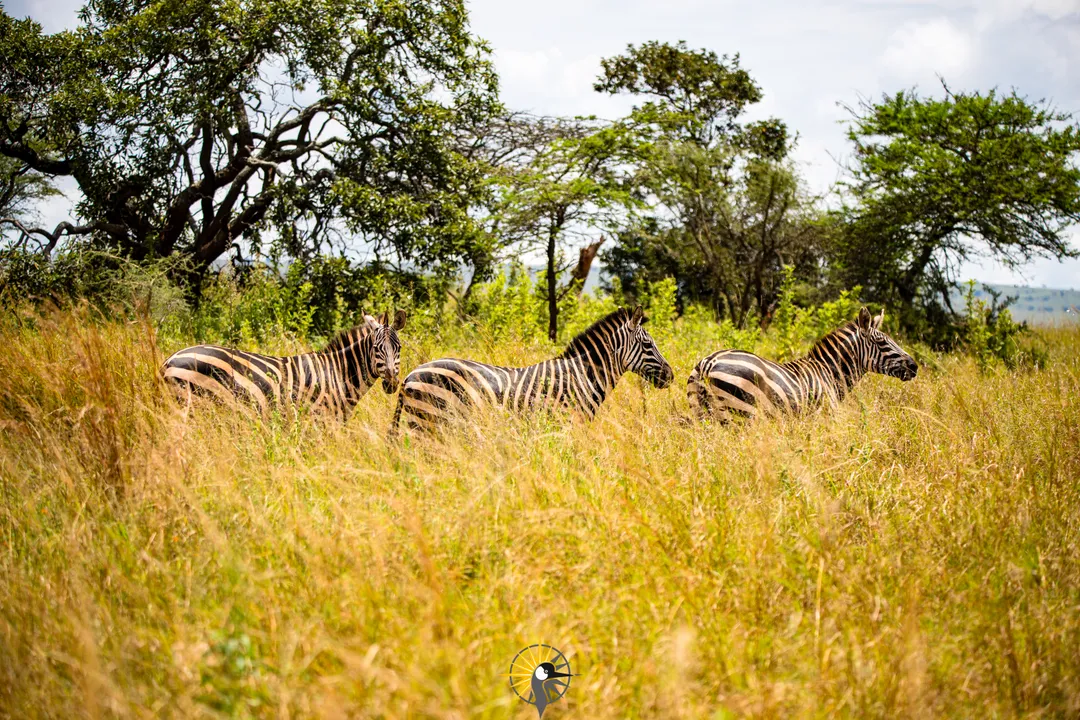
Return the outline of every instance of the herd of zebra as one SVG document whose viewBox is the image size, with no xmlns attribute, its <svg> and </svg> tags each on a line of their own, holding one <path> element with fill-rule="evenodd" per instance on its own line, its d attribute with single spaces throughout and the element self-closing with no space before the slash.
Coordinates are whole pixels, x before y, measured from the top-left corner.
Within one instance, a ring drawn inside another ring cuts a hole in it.
<svg viewBox="0 0 1080 720">
<path fill-rule="evenodd" d="M 430 430 L 451 417 L 463 417 L 469 408 L 488 403 L 518 412 L 550 405 L 569 407 L 591 419 L 625 372 L 636 373 L 658 388 L 669 387 L 675 374 L 645 327 L 646 319 L 640 305 L 633 310 L 619 308 L 578 334 L 558 357 L 522 368 L 500 367 L 467 360 L 445 358 L 424 363 L 409 373 L 401 384 L 391 430 L 395 434 L 403 418 L 407 426 Z M 338 335 L 321 351 L 282 358 L 209 345 L 192 346 L 173 354 L 162 367 L 163 377 L 189 399 L 193 393 L 209 395 L 228 403 L 240 400 L 255 404 L 262 413 L 281 403 L 302 404 L 345 420 L 365 393 L 381 379 L 386 393 L 398 391 L 400 341 L 397 333 L 406 325 L 405 311 L 398 311 L 393 318 L 364 316 L 364 324 Z M 759 413 L 796 413 L 824 404 L 835 406 L 866 373 L 876 372 L 908 381 L 918 373 L 915 361 L 881 330 L 884 313 L 874 316 L 863 306 L 856 319 L 825 335 L 804 358 L 779 364 L 740 350 L 719 350 L 700 360 L 689 376 L 687 390 L 691 407 L 699 417 L 751 417 Z"/>
</svg>

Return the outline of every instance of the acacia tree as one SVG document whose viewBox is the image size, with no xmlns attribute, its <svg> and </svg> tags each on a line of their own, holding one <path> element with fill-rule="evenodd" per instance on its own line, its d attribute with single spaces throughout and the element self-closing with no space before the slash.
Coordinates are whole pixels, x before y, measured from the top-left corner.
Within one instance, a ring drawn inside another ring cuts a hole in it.
<svg viewBox="0 0 1080 720">
<path fill-rule="evenodd" d="M 448 141 L 455 124 L 484 116 L 496 108 L 496 79 L 486 58 L 487 48 L 470 35 L 462 0 L 414 3 L 403 0 L 224 0 L 220 2 L 145 3 L 140 0 L 89 0 L 76 30 L 47 36 L 35 22 L 0 16 L 0 154 L 47 177 L 72 176 L 84 196 L 77 208 L 82 224 L 22 229 L 50 252 L 62 238 L 83 235 L 136 259 L 182 253 L 198 273 L 236 246 L 242 235 L 256 245 L 264 228 L 291 250 L 316 249 L 336 239 L 353 245 L 352 232 L 367 248 L 428 264 L 460 259 L 471 226 L 466 210 L 480 178 Z"/>
<path fill-rule="evenodd" d="M 855 147 L 846 184 L 847 204 L 840 215 L 844 221 L 834 268 L 842 284 L 862 284 L 871 300 L 900 306 L 902 320 L 911 327 L 925 324 L 923 320 L 952 310 L 949 297 L 961 262 L 977 256 L 988 256 L 1015 267 L 1038 255 L 1060 258 L 1077 256 L 1064 232 L 1080 219 L 1080 172 L 1075 163 L 1080 146 L 1080 129 L 1069 114 L 1057 111 L 1044 102 L 1030 102 L 1016 93 L 952 93 L 946 85 L 943 99 L 923 98 L 913 91 L 883 97 L 879 103 L 864 101 L 852 109 L 848 135 Z"/>
<path fill-rule="evenodd" d="M 472 199 L 470 214 L 473 221 L 474 235 L 467 246 L 463 270 L 468 273 L 469 279 L 458 300 L 459 311 L 467 312 L 472 293 L 478 284 L 491 280 L 501 265 L 519 254 L 531 239 L 529 223 L 517 222 L 514 214 L 509 211 L 509 195 L 514 185 L 509 178 L 519 176 L 534 160 L 550 139 L 547 120 L 519 111 L 508 111 L 481 118 L 476 122 L 461 125 L 455 138 L 455 149 L 484 178 Z"/>
<path fill-rule="evenodd" d="M 517 247 L 518 251 L 542 250 L 545 257 L 545 292 L 548 309 L 548 333 L 552 342 L 557 339 L 559 301 L 569 292 L 579 289 L 583 280 L 576 271 L 561 288 L 559 278 L 575 264 L 563 262 L 563 250 L 569 245 L 594 236 L 597 228 L 610 228 L 637 204 L 637 199 L 625 177 L 623 161 L 632 144 L 630 134 L 625 126 L 584 119 L 522 117 L 518 121 L 528 126 L 518 134 L 531 140 L 510 162 L 504 162 L 495 174 L 496 194 L 494 213 L 513 238 L 520 238 Z"/>
<path fill-rule="evenodd" d="M 735 56 L 730 58 L 705 50 L 689 50 L 686 45 L 649 42 L 602 61 L 603 71 L 594 88 L 600 92 L 632 94 L 644 100 L 632 110 L 629 120 L 638 141 L 634 158 L 637 183 L 647 191 L 655 212 L 636 227 L 622 233 L 620 243 L 604 257 L 628 287 L 636 279 L 675 275 L 683 298 L 705 301 L 740 325 L 755 313 L 765 316 L 776 297 L 784 264 L 793 263 L 807 253 L 812 238 L 811 201 L 801 189 L 791 168 L 782 162 L 791 147 L 786 126 L 776 119 L 749 123 L 741 120 L 748 107 L 762 100 L 761 90 Z"/>
</svg>

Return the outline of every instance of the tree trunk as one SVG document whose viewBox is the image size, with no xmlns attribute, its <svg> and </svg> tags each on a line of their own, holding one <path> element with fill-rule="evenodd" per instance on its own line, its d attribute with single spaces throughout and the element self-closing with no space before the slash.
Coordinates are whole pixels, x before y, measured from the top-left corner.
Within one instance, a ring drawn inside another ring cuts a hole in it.
<svg viewBox="0 0 1080 720">
<path fill-rule="evenodd" d="M 557 295 L 556 250 L 556 242 L 558 231 L 558 225 L 553 221 L 549 229 L 549 233 L 547 249 L 547 284 L 549 327 L 549 339 L 554 343 L 557 339 L 558 300 Z"/>
<path fill-rule="evenodd" d="M 605 241 L 602 236 L 599 241 L 591 244 L 581 249 L 579 256 L 579 261 L 572 274 L 571 283 L 581 283 L 577 285 L 577 292 L 580 297 L 588 277 L 593 262 L 597 254 L 599 249 Z"/>
<path fill-rule="evenodd" d="M 941 240 L 936 238 L 925 243 L 919 255 L 905 272 L 896 288 L 905 310 L 911 310 L 916 296 L 917 282 L 922 276 Z"/>
</svg>

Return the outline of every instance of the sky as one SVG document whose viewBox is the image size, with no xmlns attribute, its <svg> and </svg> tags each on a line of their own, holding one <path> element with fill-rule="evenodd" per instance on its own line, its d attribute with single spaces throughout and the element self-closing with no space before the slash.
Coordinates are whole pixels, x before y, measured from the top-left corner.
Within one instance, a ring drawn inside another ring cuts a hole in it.
<svg viewBox="0 0 1080 720">
<path fill-rule="evenodd" d="M 502 97 L 508 107 L 543 114 L 621 116 L 631 107 L 629 98 L 602 95 L 591 89 L 603 59 L 622 52 L 628 43 L 685 40 L 692 48 L 706 48 L 721 54 L 740 54 L 742 64 L 763 88 L 764 100 L 752 109 L 752 119 L 777 116 L 799 135 L 795 157 L 811 189 L 823 193 L 836 181 L 848 146 L 840 121 L 846 116 L 842 105 L 916 86 L 923 94 L 941 94 L 940 76 L 955 90 L 1015 89 L 1032 100 L 1046 99 L 1059 109 L 1080 114 L 1080 0 L 763 0 L 546 0 L 540 3 L 509 0 L 468 0 L 474 32 L 490 43 L 501 79 Z M 1059 262 L 1042 258 L 1015 272 L 988 260 L 962 268 L 962 274 L 980 281 L 1080 289 L 1080 259 Z M 36 18 L 48 32 L 75 26 L 80 0 L 6 0 L 8 14 Z M 41 210 L 43 224 L 51 225 L 70 217 L 74 189 L 68 184 L 68 199 L 56 199 Z M 1071 233 L 1074 246 L 1080 249 L 1080 229 Z"/>
</svg>

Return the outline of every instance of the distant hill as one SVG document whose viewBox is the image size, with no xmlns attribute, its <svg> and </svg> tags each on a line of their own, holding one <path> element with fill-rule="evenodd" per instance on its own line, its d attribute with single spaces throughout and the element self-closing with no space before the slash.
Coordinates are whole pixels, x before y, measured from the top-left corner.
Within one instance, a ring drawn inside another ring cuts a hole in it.
<svg viewBox="0 0 1080 720">
<path fill-rule="evenodd" d="M 1068 317 L 1077 317 L 1080 312 L 1080 291 L 1067 289 L 1034 288 L 1025 286 L 985 284 L 1001 294 L 1002 298 L 1017 296 L 1017 300 L 1009 307 L 1013 317 L 1016 321 L 1026 321 L 1030 324 L 1046 324 L 1062 320 Z M 982 284 L 976 284 L 975 296 L 989 303 L 992 297 L 983 289 Z M 962 294 L 959 290 L 952 294 L 956 308 L 963 306 Z"/>
<path fill-rule="evenodd" d="M 1020 322 L 1026 321 L 1031 325 L 1052 323 L 1070 317 L 1080 317 L 1080 290 L 1037 288 L 1021 286 L 985 283 L 990 287 L 1002 294 L 1002 298 L 1015 296 L 1019 297 L 1010 307 L 1014 319 Z M 594 263 L 586 281 L 585 292 L 591 292 L 601 285 L 601 267 Z M 977 283 L 975 293 L 977 297 L 989 303 L 992 298 L 984 289 L 982 283 Z M 963 307 L 962 293 L 958 290 L 951 295 L 955 308 L 959 309 Z M 539 273 L 542 267 L 531 267 L 530 271 Z"/>
</svg>

